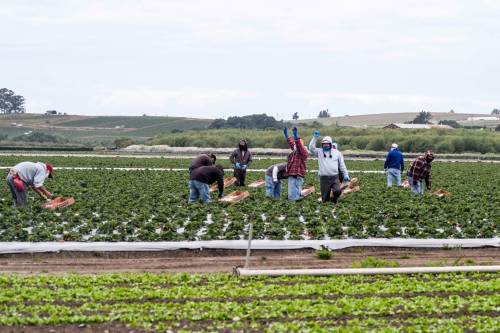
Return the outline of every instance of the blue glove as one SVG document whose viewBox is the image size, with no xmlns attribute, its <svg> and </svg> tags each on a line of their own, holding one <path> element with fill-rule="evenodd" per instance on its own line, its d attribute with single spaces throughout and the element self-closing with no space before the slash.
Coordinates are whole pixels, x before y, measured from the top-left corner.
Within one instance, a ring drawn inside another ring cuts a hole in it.
<svg viewBox="0 0 500 333">
<path fill-rule="evenodd" d="M 242 164 L 242 169 L 245 170 L 247 169 L 247 165 L 245 163 L 243 166 Z"/>
<path fill-rule="evenodd" d="M 298 140 L 299 138 L 298 133 L 298 129 L 295 127 L 293 127 L 292 130 L 294 138 L 294 140 Z"/>
<path fill-rule="evenodd" d="M 240 169 L 241 167 L 240 163 L 238 161 L 235 165 L 236 170 L 237 169 Z"/>
<path fill-rule="evenodd" d="M 345 182 L 349 182 L 350 180 L 351 179 L 347 176 L 345 176 L 343 180 Z"/>
<path fill-rule="evenodd" d="M 315 138 L 319 138 L 320 136 L 320 132 L 317 130 L 313 132 L 314 139 Z"/>
<path fill-rule="evenodd" d="M 288 130 L 289 129 L 285 127 L 283 131 L 285 138 L 288 139 L 289 137 Z"/>
</svg>

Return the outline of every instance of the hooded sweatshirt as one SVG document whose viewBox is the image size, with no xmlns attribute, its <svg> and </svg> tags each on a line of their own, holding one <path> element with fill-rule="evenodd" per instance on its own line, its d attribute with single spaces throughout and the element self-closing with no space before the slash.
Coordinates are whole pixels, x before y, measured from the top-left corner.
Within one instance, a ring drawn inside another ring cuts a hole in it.
<svg viewBox="0 0 500 333">
<path fill-rule="evenodd" d="M 341 172 L 344 177 L 349 177 L 342 153 L 336 149 L 332 147 L 331 151 L 324 152 L 322 148 L 316 148 L 317 138 L 313 137 L 309 145 L 309 150 L 312 155 L 318 158 L 319 172 L 318 171 L 319 176 L 339 176 L 339 166 Z"/>
<path fill-rule="evenodd" d="M 189 168 L 190 172 L 191 171 L 198 168 L 202 166 L 209 166 L 213 165 L 212 160 L 212 159 L 209 155 L 205 154 L 201 154 L 193 160 Z"/>
<path fill-rule="evenodd" d="M 239 149 L 241 148 L 239 147 L 235 150 L 233 152 L 230 157 L 230 160 L 232 164 L 240 163 L 240 165 L 246 165 L 248 166 L 252 160 L 252 155 L 250 151 L 248 150 L 247 141 L 245 140 L 241 140 L 246 143 L 245 144 L 243 149 Z"/>
</svg>

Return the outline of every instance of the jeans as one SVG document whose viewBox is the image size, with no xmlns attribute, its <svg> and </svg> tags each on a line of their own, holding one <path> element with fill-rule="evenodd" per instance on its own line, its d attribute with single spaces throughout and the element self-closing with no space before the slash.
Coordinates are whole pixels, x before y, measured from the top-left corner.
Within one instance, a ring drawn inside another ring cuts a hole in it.
<svg viewBox="0 0 500 333">
<path fill-rule="evenodd" d="M 417 185 L 413 185 L 413 179 L 412 177 L 408 177 L 408 180 L 411 187 L 412 194 L 416 196 L 420 196 L 423 195 L 423 190 L 422 181 L 417 181 Z"/>
<path fill-rule="evenodd" d="M 275 198 L 279 199 L 281 197 L 282 187 L 282 181 L 280 180 L 276 183 L 273 182 L 273 177 L 269 176 L 266 175 L 265 179 L 266 185 L 266 197 L 271 198 Z"/>
<path fill-rule="evenodd" d="M 300 177 L 299 176 L 295 177 L 290 176 L 288 179 L 288 200 L 295 201 L 300 200 L 301 196 L 302 187 L 304 183 L 304 178 Z"/>
<path fill-rule="evenodd" d="M 198 181 L 194 180 L 190 180 L 189 183 L 189 203 L 195 203 L 199 198 L 204 203 L 209 203 L 211 200 L 210 195 L 209 188 L 208 184 Z"/>
<path fill-rule="evenodd" d="M 22 207 L 26 206 L 27 202 L 27 193 L 25 189 L 25 191 L 21 191 L 16 188 L 14 184 L 14 178 L 12 175 L 8 175 L 6 179 L 6 180 L 14 201 L 14 205 L 17 207 Z"/>
<path fill-rule="evenodd" d="M 396 180 L 396 183 L 399 188 L 401 185 L 401 170 L 392 168 L 388 168 L 390 169 L 387 169 L 387 185 L 389 188 L 392 187 L 393 183 L 393 180 Z"/>
<path fill-rule="evenodd" d="M 320 186 L 322 202 L 325 203 L 329 201 L 336 203 L 341 194 L 341 186 L 339 176 L 320 176 Z M 331 197 L 331 193 L 334 195 Z"/>
</svg>

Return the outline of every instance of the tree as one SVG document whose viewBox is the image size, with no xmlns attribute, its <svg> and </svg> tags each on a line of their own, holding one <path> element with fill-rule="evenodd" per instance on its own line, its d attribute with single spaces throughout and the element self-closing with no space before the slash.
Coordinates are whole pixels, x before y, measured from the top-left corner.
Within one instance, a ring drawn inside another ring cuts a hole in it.
<svg viewBox="0 0 500 333">
<path fill-rule="evenodd" d="M 225 127 L 226 121 L 223 119 L 215 119 L 209 126 L 208 128 L 211 129 L 219 129 Z"/>
<path fill-rule="evenodd" d="M 330 116 L 328 109 L 324 110 L 321 110 L 319 113 L 318 118 L 329 118 Z"/>
<path fill-rule="evenodd" d="M 16 95 L 13 91 L 6 88 L 0 88 L 0 113 L 9 114 L 16 113 L 24 113 L 25 111 L 24 102 L 25 104 L 25 98 L 20 95 Z"/>
<path fill-rule="evenodd" d="M 124 148 L 134 144 L 135 143 L 133 139 L 128 137 L 122 137 L 114 140 L 114 143 L 117 148 Z"/>
<path fill-rule="evenodd" d="M 460 128 L 462 127 L 457 121 L 453 120 L 441 120 L 440 122 L 439 120 L 439 125 L 447 125 L 454 128 Z"/>
<path fill-rule="evenodd" d="M 491 115 L 500 115 L 500 109 L 496 109 L 496 108 L 492 110 Z"/>
<path fill-rule="evenodd" d="M 292 118 L 294 119 L 292 120 L 298 120 L 299 118 L 298 112 L 296 112 L 294 113 Z"/>
<path fill-rule="evenodd" d="M 409 123 L 416 124 L 429 124 L 432 117 L 431 113 L 423 110 L 414 118 L 414 120 Z"/>
</svg>

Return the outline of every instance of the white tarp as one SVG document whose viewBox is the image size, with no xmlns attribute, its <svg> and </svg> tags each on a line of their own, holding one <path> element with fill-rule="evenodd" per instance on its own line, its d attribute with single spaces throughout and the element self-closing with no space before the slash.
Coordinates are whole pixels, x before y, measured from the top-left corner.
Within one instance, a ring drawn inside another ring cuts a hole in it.
<svg viewBox="0 0 500 333">
<path fill-rule="evenodd" d="M 248 240 L 213 240 L 207 241 L 161 242 L 0 242 L 0 253 L 26 253 L 72 251 L 94 251 L 98 252 L 129 251 L 157 251 L 187 249 L 221 249 L 242 250 L 247 249 Z M 421 248 L 473 248 L 490 246 L 495 247 L 500 247 L 500 238 L 480 239 L 415 239 L 395 238 L 391 239 L 377 238 L 363 239 L 327 240 L 253 240 L 251 244 L 252 250 L 284 250 L 308 248 L 317 249 L 324 247 L 334 250 L 352 247 L 398 247 Z"/>
<path fill-rule="evenodd" d="M 137 167 L 55 167 L 54 170 L 80 170 L 84 171 L 89 170 L 107 170 L 114 171 L 112 170 L 123 171 L 142 171 L 146 170 L 153 171 L 188 171 L 188 168 L 157 168 L 151 167 L 153 168 Z M 350 170 L 349 173 L 385 173 L 385 171 L 375 170 Z M 266 172 L 268 169 L 247 169 L 248 172 Z M 319 170 L 307 170 L 308 173 L 317 173 Z M 1 166 L 0 165 L 0 169 L 10 169 L 13 167 Z M 223 169 L 227 172 L 230 172 L 234 169 Z"/>
</svg>

